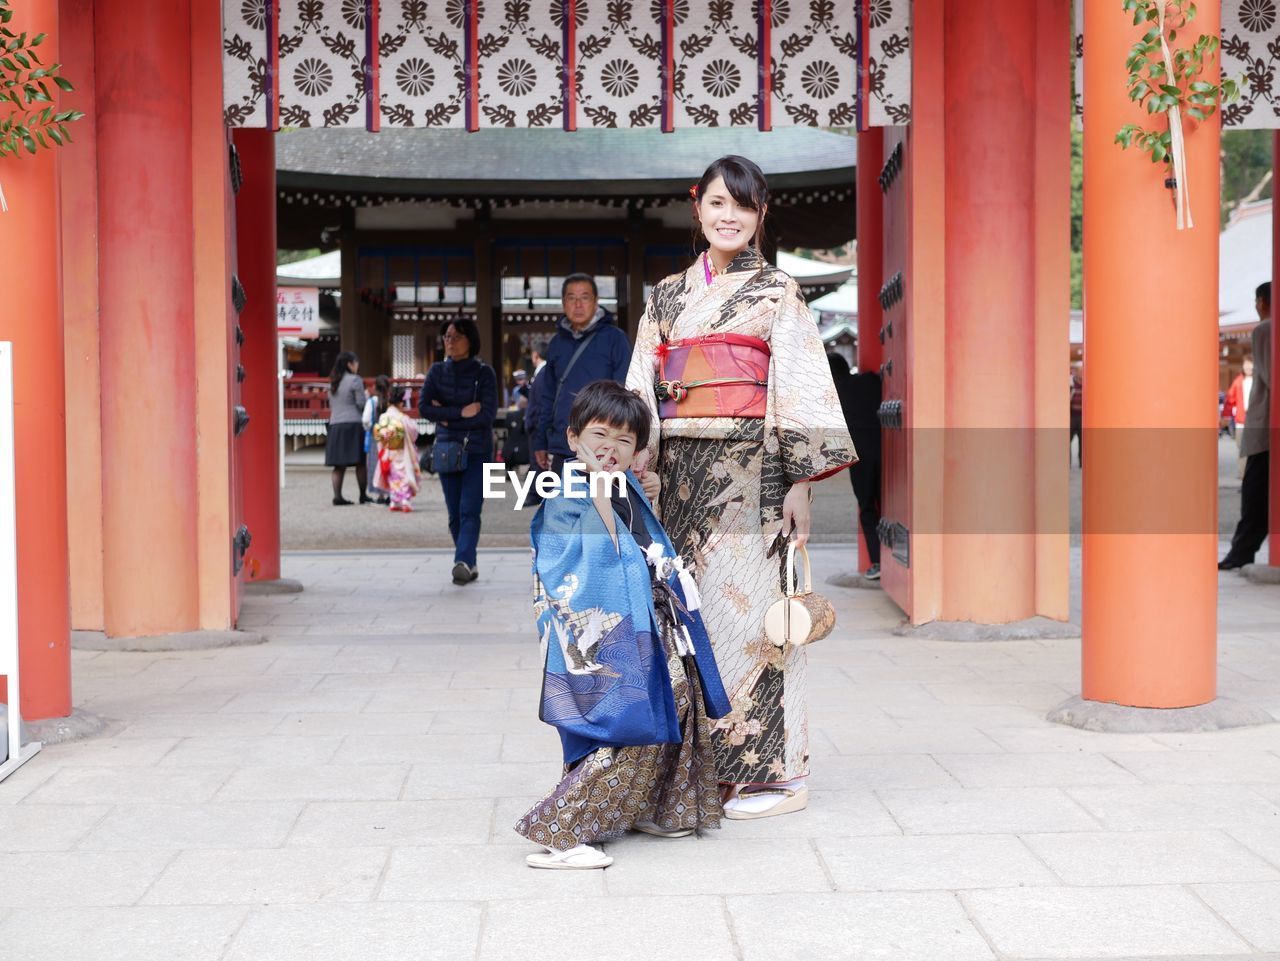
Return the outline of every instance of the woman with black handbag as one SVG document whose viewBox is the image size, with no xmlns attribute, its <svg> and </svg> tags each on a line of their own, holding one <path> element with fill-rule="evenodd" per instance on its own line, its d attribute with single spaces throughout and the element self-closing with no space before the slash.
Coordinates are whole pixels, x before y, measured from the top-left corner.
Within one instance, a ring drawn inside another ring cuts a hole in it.
<svg viewBox="0 0 1280 961">
<path fill-rule="evenodd" d="M 458 317 L 447 324 L 443 336 L 446 359 L 433 365 L 427 373 L 419 404 L 420 415 L 438 425 L 431 456 L 434 472 L 439 475 L 447 509 L 450 531 L 455 547 L 452 581 L 461 586 L 478 578 L 476 554 L 481 527 L 483 464 L 492 457 L 493 427 L 497 411 L 497 384 L 494 371 L 479 358 L 480 337 L 477 325 L 470 319 Z"/>
</svg>

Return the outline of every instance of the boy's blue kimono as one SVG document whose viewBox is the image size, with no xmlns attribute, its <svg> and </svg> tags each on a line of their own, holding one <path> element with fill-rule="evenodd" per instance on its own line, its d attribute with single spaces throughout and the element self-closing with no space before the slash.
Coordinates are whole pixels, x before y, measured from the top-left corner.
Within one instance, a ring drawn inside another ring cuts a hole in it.
<svg viewBox="0 0 1280 961">
<path fill-rule="evenodd" d="M 665 653 L 659 638 L 649 563 L 635 540 L 619 520 L 617 550 L 592 499 L 561 496 L 546 499 L 531 523 L 535 614 L 546 657 L 539 718 L 560 730 L 565 764 L 572 763 L 601 747 L 678 743 L 682 740 Z M 731 710 L 700 614 L 689 610 L 677 573 L 671 572 L 668 583 L 682 604 L 676 615 L 689 632 L 708 717 L 723 717 Z M 627 483 L 642 507 L 645 528 L 667 558 L 676 554 L 633 474 L 626 472 Z"/>
</svg>

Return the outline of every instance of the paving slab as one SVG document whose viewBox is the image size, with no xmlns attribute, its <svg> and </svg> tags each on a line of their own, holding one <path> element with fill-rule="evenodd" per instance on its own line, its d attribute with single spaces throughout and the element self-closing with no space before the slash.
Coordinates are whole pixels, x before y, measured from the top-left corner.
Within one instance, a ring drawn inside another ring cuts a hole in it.
<svg viewBox="0 0 1280 961">
<path fill-rule="evenodd" d="M 446 844 L 485 844 L 490 838 L 494 802 L 471 800 L 406 800 L 400 801 L 350 802 L 314 802 L 306 805 L 288 838 L 289 845 L 324 848 L 346 845 L 394 847 Z"/>
<path fill-rule="evenodd" d="M 70 851 L 6 854 L 3 860 L 4 870 L 0 872 L 0 903 L 8 907 L 39 907 L 59 903 L 73 890 L 77 903 L 87 906 L 129 905 L 138 902 L 174 856 L 167 852 L 116 852 Z"/>
<path fill-rule="evenodd" d="M 954 789 L 881 791 L 879 795 L 891 814 L 907 834 L 970 834 L 975 833 L 1018 834 L 1022 833 L 1097 830 L 1100 824 L 1063 791 L 1052 788 L 952 788 Z"/>
<path fill-rule="evenodd" d="M 112 809 L 107 805 L 89 805 L 70 807 L 63 805 L 27 804 L 0 805 L 0 854 L 36 851 L 57 851 L 70 849 L 88 834 Z"/>
<path fill-rule="evenodd" d="M 30 796 L 32 800 L 45 804 L 85 804 L 156 801 L 181 802 L 207 802 L 233 775 L 235 769 L 224 766 L 212 767 L 162 768 L 154 767 L 128 768 L 76 767 L 60 768 Z"/>
<path fill-rule="evenodd" d="M 1084 785 L 1126 785 L 1139 783 L 1139 778 L 1106 755 L 1078 752 L 1069 753 L 971 754 L 947 754 L 935 756 L 938 764 L 952 775 L 961 786 L 978 788 L 1023 787 L 1064 787 Z"/>
<path fill-rule="evenodd" d="M 965 892 L 960 897 L 995 948 L 1004 955 L 1019 958 L 1115 958 L 1249 953 L 1250 947 L 1192 893 L 1182 887 L 1031 888 Z"/>
<path fill-rule="evenodd" d="M 228 944 L 245 919 L 249 909 L 242 907 L 96 907 L 92 906 L 30 908 L 10 913 L 0 927 L 0 961 L 178 961 L 220 961 Z"/>
<path fill-rule="evenodd" d="M 1242 936 L 1256 948 L 1262 951 L 1280 952 L 1280 883 L 1227 883 L 1223 884 L 1196 885 L 1195 892 Z"/>
<path fill-rule="evenodd" d="M 445 903 L 387 904 L 270 905 L 254 910 L 224 956 L 223 961 L 409 961 L 458 961 L 475 957 L 483 910 L 479 904 Z"/>
<path fill-rule="evenodd" d="M 609 893 L 621 896 L 672 894 L 690 896 L 706 893 L 729 894 L 808 892 L 830 892 L 831 883 L 814 848 L 808 840 L 796 838 L 740 839 L 728 837 L 712 842 L 693 837 L 666 839 L 636 834 L 606 845 L 615 862 L 608 872 Z"/>
<path fill-rule="evenodd" d="M 1068 885 L 1106 885 L 1177 884 L 1223 881 L 1280 881 L 1280 871 L 1223 831 L 1123 831 L 1119 832 L 1023 835 L 1023 841 Z"/>
<path fill-rule="evenodd" d="M 505 846 L 444 844 L 427 847 L 399 847 L 393 852 L 378 898 L 387 901 L 453 900 L 489 902 L 506 899 L 555 898 L 559 897 L 588 899 L 602 897 L 607 893 L 605 871 L 551 871 L 530 869 L 524 862 L 525 855 L 536 849 L 532 845 L 520 850 Z"/>
<path fill-rule="evenodd" d="M 127 803 L 117 804 L 87 835 L 81 843 L 82 848 L 120 851 L 260 848 L 282 844 L 301 813 L 302 805 L 296 802 L 219 802 L 205 804 L 171 804 Z"/>
<path fill-rule="evenodd" d="M 408 772 L 407 765 L 363 765 L 269 766 L 251 766 L 238 769 L 219 793 L 219 800 L 393 800 L 399 796 Z"/>
<path fill-rule="evenodd" d="M 158 905 L 300 903 L 356 902 L 371 901 L 388 857 L 388 849 L 328 847 L 322 850 L 298 848 L 184 851 L 177 855 L 147 892 L 142 903 Z"/>
<path fill-rule="evenodd" d="M 740 956 L 734 945 L 722 900 L 717 897 L 610 897 L 607 917 L 591 917 L 583 923 L 570 922 L 573 932 L 566 937 L 566 919 L 584 918 L 584 904 L 577 899 L 539 900 L 502 900 L 489 904 L 485 918 L 484 936 L 476 957 L 480 961 L 645 961 L 670 956 L 677 944 L 680 956 L 706 961 L 739 961 Z M 558 877 L 572 872 L 546 872 Z"/>
<path fill-rule="evenodd" d="M 1059 884 L 1059 880 L 1018 838 L 1010 835 L 950 835 L 859 838 L 820 838 L 814 844 L 839 891 L 884 891 L 955 890 Z"/>
<path fill-rule="evenodd" d="M 1245 786 L 1210 785 L 1142 785 L 1131 787 L 1082 787 L 1069 789 L 1070 795 L 1105 827 L 1112 830 L 1194 830 L 1206 828 L 1271 827 L 1280 831 L 1280 807 Z"/>
<path fill-rule="evenodd" d="M 811 961 L 816 957 L 829 961 L 920 961 L 934 958 L 949 961 L 988 961 L 995 956 L 951 893 L 896 893 L 878 894 L 836 893 L 831 894 L 733 897 L 727 899 L 729 913 L 743 961 Z"/>
</svg>

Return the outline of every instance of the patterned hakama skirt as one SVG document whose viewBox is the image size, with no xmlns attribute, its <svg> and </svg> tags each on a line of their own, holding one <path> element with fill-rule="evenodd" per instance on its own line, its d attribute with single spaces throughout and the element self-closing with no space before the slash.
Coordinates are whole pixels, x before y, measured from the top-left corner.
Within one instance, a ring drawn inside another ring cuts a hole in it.
<svg viewBox="0 0 1280 961">
<path fill-rule="evenodd" d="M 672 624 L 660 615 L 661 636 L 682 736 L 681 743 L 599 748 L 565 769 L 562 781 L 515 824 L 516 832 L 531 841 L 560 852 L 579 845 L 614 840 L 633 829 L 637 822 L 649 821 L 666 830 L 718 828 L 723 814 L 713 757 L 711 728 L 694 659 L 677 655 L 671 638 Z"/>
</svg>

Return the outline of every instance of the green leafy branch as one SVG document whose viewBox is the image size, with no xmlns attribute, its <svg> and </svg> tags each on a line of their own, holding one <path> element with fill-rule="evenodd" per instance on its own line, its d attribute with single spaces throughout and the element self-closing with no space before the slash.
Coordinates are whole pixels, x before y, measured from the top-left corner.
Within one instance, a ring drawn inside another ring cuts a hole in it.
<svg viewBox="0 0 1280 961">
<path fill-rule="evenodd" d="M 1149 25 L 1142 38 L 1131 46 L 1126 62 L 1128 96 L 1131 101 L 1144 107 L 1151 117 L 1163 114 L 1166 121 L 1164 130 L 1131 123 L 1123 125 L 1114 138 L 1125 150 L 1134 145 L 1150 155 L 1152 163 L 1165 163 L 1170 170 L 1165 184 L 1172 189 L 1178 230 L 1194 227 L 1189 193 L 1183 114 L 1199 122 L 1209 118 L 1223 100 L 1232 100 L 1239 96 L 1238 84 L 1228 78 L 1216 85 L 1201 79 L 1207 60 L 1219 51 L 1219 37 L 1201 34 L 1190 47 L 1177 47 L 1178 31 L 1193 22 L 1198 11 L 1193 0 L 1123 0 L 1123 11 L 1132 13 L 1134 26 Z"/>
<path fill-rule="evenodd" d="M 36 49 L 48 38 L 43 32 L 30 37 L 27 32 L 15 33 L 8 26 L 14 15 L 9 0 L 0 0 L 0 111 L 9 106 L 8 114 L 0 114 L 0 156 L 20 156 L 23 149 L 33 156 L 41 148 L 70 143 L 72 138 L 66 125 L 85 116 L 77 110 L 55 111 L 52 85 L 64 93 L 73 90 L 73 85 L 59 73 L 62 64 L 45 65 Z"/>
<path fill-rule="evenodd" d="M 1123 0 L 1124 11 L 1133 13 L 1133 25 L 1153 24 L 1131 48 L 1126 62 L 1128 98 L 1144 107 L 1149 115 L 1163 114 L 1170 120 L 1172 111 L 1183 113 L 1197 121 L 1207 120 L 1222 102 L 1232 102 L 1240 96 L 1239 86 L 1234 80 L 1224 79 L 1219 86 L 1197 78 L 1204 73 L 1206 59 L 1218 50 L 1221 40 L 1216 36 L 1201 34 L 1190 48 L 1176 48 L 1178 29 L 1191 23 L 1197 15 L 1196 4 L 1187 0 Z M 1172 123 L 1161 129 L 1148 129 L 1138 124 L 1123 125 L 1114 140 L 1125 148 L 1136 145 L 1151 156 L 1152 163 L 1171 163 L 1174 149 Z"/>
</svg>

